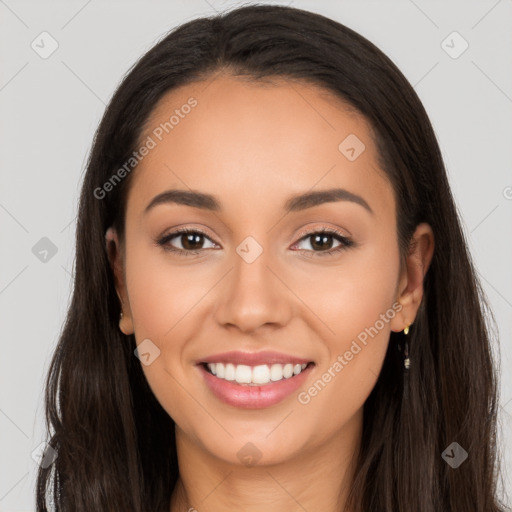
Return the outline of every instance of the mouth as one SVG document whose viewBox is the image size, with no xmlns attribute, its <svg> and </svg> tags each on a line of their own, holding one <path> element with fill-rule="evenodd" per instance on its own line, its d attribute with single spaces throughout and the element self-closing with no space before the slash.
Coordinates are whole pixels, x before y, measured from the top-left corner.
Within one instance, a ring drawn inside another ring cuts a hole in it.
<svg viewBox="0 0 512 512">
<path fill-rule="evenodd" d="M 314 362 L 300 362 L 256 364 L 250 365 L 216 361 L 198 363 L 197 367 L 211 396 L 230 406 L 243 409 L 259 409 L 266 408 L 279 403 L 290 397 L 300 389 L 305 384 L 315 365 Z"/>
</svg>

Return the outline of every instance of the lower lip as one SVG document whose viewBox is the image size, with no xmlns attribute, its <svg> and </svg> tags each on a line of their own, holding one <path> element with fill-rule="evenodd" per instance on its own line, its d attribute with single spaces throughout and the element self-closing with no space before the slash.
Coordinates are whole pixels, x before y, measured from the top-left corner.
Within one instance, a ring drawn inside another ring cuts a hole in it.
<svg viewBox="0 0 512 512">
<path fill-rule="evenodd" d="M 236 381 L 229 381 L 217 377 L 207 371 L 202 363 L 199 368 L 203 375 L 206 383 L 209 388 L 218 399 L 225 403 L 238 408 L 255 409 L 259 409 L 271 406 L 280 402 L 296 391 L 303 384 L 312 368 L 312 364 L 307 367 L 299 374 L 289 378 L 259 386 L 238 384 Z"/>
</svg>

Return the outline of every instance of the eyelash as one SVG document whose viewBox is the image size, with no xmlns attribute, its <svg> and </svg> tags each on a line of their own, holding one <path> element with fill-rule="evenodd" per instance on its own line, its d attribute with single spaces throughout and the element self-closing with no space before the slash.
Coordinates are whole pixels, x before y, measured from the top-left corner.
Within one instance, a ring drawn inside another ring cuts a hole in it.
<svg viewBox="0 0 512 512">
<path fill-rule="evenodd" d="M 331 228 L 327 228 L 319 230 L 302 233 L 297 243 L 311 236 L 319 234 L 332 235 L 340 242 L 339 246 L 333 249 L 326 251 L 314 251 L 303 249 L 297 251 L 303 253 L 315 253 L 314 256 L 308 255 L 308 257 L 323 256 L 332 256 L 351 247 L 355 246 L 355 242 L 338 231 Z M 193 251 L 193 250 L 188 251 L 170 246 L 165 246 L 169 241 L 178 236 L 184 234 L 200 234 L 207 238 L 211 241 L 210 237 L 204 232 L 197 228 L 182 228 L 166 235 L 157 240 L 156 243 L 168 251 L 175 253 L 180 256 L 191 256 L 199 254 L 203 249 Z"/>
</svg>

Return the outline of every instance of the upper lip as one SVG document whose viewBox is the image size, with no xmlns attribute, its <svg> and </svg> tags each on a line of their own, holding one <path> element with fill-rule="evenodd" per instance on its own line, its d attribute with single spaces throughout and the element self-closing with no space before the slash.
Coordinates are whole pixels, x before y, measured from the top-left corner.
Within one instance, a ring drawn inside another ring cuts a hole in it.
<svg viewBox="0 0 512 512">
<path fill-rule="evenodd" d="M 291 355 L 271 351 L 253 352 L 231 351 L 229 352 L 217 354 L 204 358 L 198 361 L 198 364 L 209 363 L 231 363 L 235 365 L 242 364 L 250 366 L 253 366 L 265 364 L 284 364 L 288 363 L 297 364 L 306 364 L 313 361 Z"/>
</svg>

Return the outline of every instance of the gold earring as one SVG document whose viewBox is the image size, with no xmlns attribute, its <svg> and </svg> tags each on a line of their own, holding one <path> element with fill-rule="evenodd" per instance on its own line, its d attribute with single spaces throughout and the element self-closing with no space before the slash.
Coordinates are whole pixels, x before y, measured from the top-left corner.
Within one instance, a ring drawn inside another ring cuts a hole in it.
<svg viewBox="0 0 512 512">
<path fill-rule="evenodd" d="M 406 338 L 404 346 L 404 367 L 406 371 L 409 370 L 410 366 L 410 360 L 408 350 L 408 342 Z M 409 325 L 407 325 L 404 329 L 403 331 L 405 335 L 407 335 L 409 331 Z"/>
</svg>

